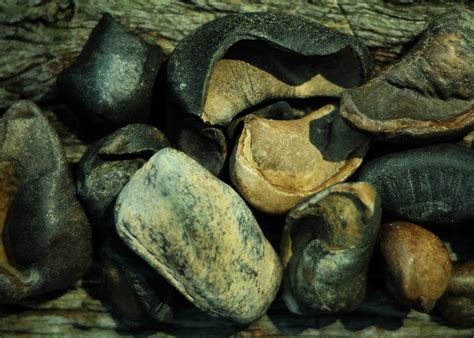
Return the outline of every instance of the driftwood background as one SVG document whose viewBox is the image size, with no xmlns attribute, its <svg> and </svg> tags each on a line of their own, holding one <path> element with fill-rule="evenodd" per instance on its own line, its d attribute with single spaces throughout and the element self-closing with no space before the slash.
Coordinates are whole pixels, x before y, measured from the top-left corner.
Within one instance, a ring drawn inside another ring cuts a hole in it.
<svg viewBox="0 0 474 338">
<path fill-rule="evenodd" d="M 453 8 L 474 9 L 474 1 L 415 1 L 405 0 L 387 1 L 375 0 L 367 1 L 345 0 L 320 1 L 250 0 L 185 0 L 179 1 L 160 0 L 0 0 L 0 113 L 17 99 L 34 99 L 44 108 L 64 142 L 68 158 L 72 165 L 78 162 L 87 146 L 73 135 L 57 118 L 65 108 L 55 96 L 55 77 L 74 61 L 102 13 L 111 13 L 117 20 L 149 42 L 159 45 L 168 55 L 184 36 L 199 26 L 217 17 L 240 12 L 274 11 L 304 16 L 328 26 L 358 37 L 365 41 L 373 53 L 377 70 L 398 57 L 411 46 L 416 37 L 433 17 Z M 102 336 L 119 334 L 226 335 L 236 334 L 241 336 L 278 334 L 369 335 L 473 335 L 474 330 L 451 327 L 437 315 L 430 316 L 413 311 L 409 312 L 392 304 L 383 294 L 373 293 L 359 311 L 350 315 L 308 318 L 291 315 L 280 300 L 276 301 L 265 317 L 245 328 L 239 328 L 222 321 L 215 320 L 188 305 L 180 308 L 172 324 L 143 331 L 128 331 L 110 312 L 100 293 L 98 278 L 94 268 L 89 276 L 72 289 L 41 302 L 28 304 L 24 307 L 0 307 L 0 335 L 47 335 L 82 334 Z M 457 244 L 458 253 L 470 248 L 471 242 Z"/>
</svg>

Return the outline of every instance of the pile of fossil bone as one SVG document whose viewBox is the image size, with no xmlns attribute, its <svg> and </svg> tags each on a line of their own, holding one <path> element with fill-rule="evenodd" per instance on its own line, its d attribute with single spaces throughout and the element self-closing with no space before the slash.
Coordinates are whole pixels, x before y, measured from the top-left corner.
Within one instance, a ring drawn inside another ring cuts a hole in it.
<svg viewBox="0 0 474 338">
<path fill-rule="evenodd" d="M 386 288 L 396 302 L 423 312 L 438 311 L 454 324 L 474 326 L 474 261 L 455 262 L 435 229 L 474 222 L 474 93 L 474 14 L 468 10 L 448 13 L 433 21 L 406 55 L 373 77 L 370 53 L 360 40 L 299 17 L 267 13 L 232 15 L 209 22 L 184 38 L 166 61 L 158 47 L 146 44 L 107 15 L 100 20 L 76 61 L 57 78 L 58 98 L 74 112 L 66 121 L 80 136 L 92 142 L 72 176 L 59 138 L 39 108 L 33 102 L 23 101 L 13 104 L 0 120 L 0 303 L 16 303 L 71 286 L 86 274 L 94 257 L 100 262 L 104 291 L 117 313 L 131 326 L 172 320 L 177 293 L 208 314 L 242 324 L 250 323 L 264 314 L 280 290 L 289 311 L 303 315 L 349 312 L 360 307 L 366 294 L 368 266 L 373 256 L 380 256 L 386 278 Z M 269 242 L 259 224 L 264 219 L 285 221 L 276 241 Z"/>
</svg>

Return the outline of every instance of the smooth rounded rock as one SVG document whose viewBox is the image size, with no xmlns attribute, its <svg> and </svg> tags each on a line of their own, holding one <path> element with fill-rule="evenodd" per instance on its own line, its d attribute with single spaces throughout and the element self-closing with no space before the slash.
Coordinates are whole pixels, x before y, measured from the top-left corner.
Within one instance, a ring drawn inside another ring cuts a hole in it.
<svg viewBox="0 0 474 338">
<path fill-rule="evenodd" d="M 158 47 L 149 45 L 128 31 L 108 14 L 105 14 L 93 30 L 76 61 L 58 76 L 57 85 L 62 98 L 75 113 L 82 130 L 93 136 L 102 136 L 128 124 L 147 121 L 149 117 L 155 80 L 161 63 L 164 58 Z"/>
<path fill-rule="evenodd" d="M 385 141 L 404 142 L 437 141 L 458 136 L 474 129 L 474 29 L 472 23 L 474 19 L 474 12 L 466 9 L 449 11 L 433 21 L 422 34 L 417 44 L 397 62 L 390 66 L 379 75 L 364 85 L 343 93 L 341 105 L 341 115 L 352 125 Z"/>
<path fill-rule="evenodd" d="M 448 321 L 453 324 L 466 327 L 474 327 L 474 261 L 457 262 L 453 263 L 453 273 L 446 291 L 441 299 L 437 302 L 437 308 Z"/>
<path fill-rule="evenodd" d="M 384 211 L 399 219 L 411 221 L 419 224 L 438 225 L 445 225 L 468 222 L 474 220 L 474 151 L 455 144 L 438 144 L 386 155 L 372 160 L 362 165 L 358 180 L 372 183 L 381 195 Z"/>
<path fill-rule="evenodd" d="M 248 323 L 260 317 L 272 302 L 280 285 L 281 275 L 281 264 L 277 255 L 263 234 L 249 208 L 236 192 L 195 161 L 180 151 L 169 148 L 165 148 L 154 155 L 131 179 L 121 192 L 116 203 L 115 215 L 117 230 L 123 241 L 162 275 L 191 302 L 209 314 L 241 323 Z"/>
<path fill-rule="evenodd" d="M 327 105 L 302 118 L 288 121 L 267 119 L 253 115 L 246 116 L 243 130 L 231 156 L 230 163 L 230 176 L 233 183 L 242 196 L 254 207 L 264 212 L 274 214 L 283 214 L 304 198 L 334 184 L 346 180 L 360 165 L 368 146 L 368 141 L 364 136 L 350 128 L 340 117 L 336 105 Z"/>
<path fill-rule="evenodd" d="M 368 264 L 371 258 L 381 218 L 380 200 L 374 187 L 366 182 L 337 184 L 309 197 L 294 207 L 288 214 L 282 236 L 280 255 L 284 266 L 283 297 L 290 311 L 298 314 L 311 315 L 322 313 L 349 312 L 359 308 L 365 296 Z"/>
<path fill-rule="evenodd" d="M 132 124 L 118 130 L 94 143 L 84 154 L 80 161 L 76 176 L 77 193 L 87 212 L 97 234 L 102 239 L 115 230 L 113 216 L 113 208 L 117 195 L 137 170 L 143 166 L 151 156 L 159 150 L 169 146 L 166 136 L 153 126 L 142 124 Z"/>
<path fill-rule="evenodd" d="M 64 151 L 58 136 L 46 118 L 34 103 L 27 101 L 20 101 L 12 105 L 0 120 L 0 303 L 16 302 L 24 298 L 67 288 L 72 285 L 88 271 L 92 261 L 92 252 L 91 229 L 85 213 L 76 197 L 74 185 Z"/>
<path fill-rule="evenodd" d="M 316 96 L 330 96 L 339 97 L 343 89 L 355 87 L 366 81 L 370 77 L 371 67 L 370 53 L 360 40 L 301 17 L 276 13 L 247 13 L 226 16 L 212 21 L 200 27 L 182 40 L 171 55 L 167 72 L 168 83 L 172 95 L 177 102 L 187 113 L 199 116 L 202 120 L 209 124 L 227 125 L 237 114 L 259 103 L 269 100 L 292 97 L 304 98 Z"/>
<path fill-rule="evenodd" d="M 433 308 L 446 289 L 450 280 L 452 267 L 449 253 L 441 240 L 431 232 L 413 223 L 399 221 L 381 225 L 378 243 L 386 265 L 386 282 L 388 290 L 399 302 L 422 312 L 429 313 Z"/>
</svg>

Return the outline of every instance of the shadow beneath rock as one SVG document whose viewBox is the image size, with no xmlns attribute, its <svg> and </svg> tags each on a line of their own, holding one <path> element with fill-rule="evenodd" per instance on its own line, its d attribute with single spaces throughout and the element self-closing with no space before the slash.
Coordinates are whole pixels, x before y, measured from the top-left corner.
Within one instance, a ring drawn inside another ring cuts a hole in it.
<svg viewBox="0 0 474 338">
<path fill-rule="evenodd" d="M 297 335 L 302 333 L 308 329 L 319 330 L 317 329 L 323 328 L 335 323 L 339 317 L 332 315 L 302 316 L 293 313 L 288 310 L 283 300 L 277 298 L 268 310 L 267 315 L 270 320 L 282 335 Z"/>
</svg>

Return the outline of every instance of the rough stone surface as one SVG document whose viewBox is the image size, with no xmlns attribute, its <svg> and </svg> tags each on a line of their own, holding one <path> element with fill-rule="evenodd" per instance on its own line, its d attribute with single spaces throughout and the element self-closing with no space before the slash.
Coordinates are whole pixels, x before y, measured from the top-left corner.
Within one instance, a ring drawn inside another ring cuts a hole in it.
<svg viewBox="0 0 474 338">
<path fill-rule="evenodd" d="M 27 101 L 19 101 L 13 105 L 0 120 L 0 232 L 2 236 L 0 243 L 0 303 L 16 302 L 27 297 L 67 288 L 73 284 L 87 272 L 92 260 L 91 228 L 83 209 L 76 197 L 74 186 L 61 142 L 46 118 L 34 103 Z"/>
<path fill-rule="evenodd" d="M 132 124 L 118 130 L 96 142 L 86 151 L 81 160 L 76 175 L 76 181 L 77 193 L 86 210 L 98 237 L 103 238 L 114 232 L 113 208 L 117 195 L 133 175 L 155 153 L 162 148 L 170 146 L 166 136 L 154 127 L 143 124 Z"/>
<path fill-rule="evenodd" d="M 350 128 L 340 117 L 337 107 L 333 105 L 327 105 L 302 118 L 288 121 L 267 119 L 252 115 L 246 116 L 243 130 L 231 156 L 230 163 L 230 177 L 237 189 L 248 202 L 258 209 L 267 213 L 278 214 L 285 213 L 305 197 L 317 192 L 333 184 L 344 181 L 358 168 L 368 147 L 368 141 L 364 136 Z"/>
<path fill-rule="evenodd" d="M 119 235 L 126 244 L 160 273 L 189 300 L 198 307 L 212 315 L 229 319 L 239 323 L 248 323 L 262 316 L 278 292 L 281 278 L 281 264 L 277 255 L 261 231 L 249 208 L 235 191 L 185 154 L 167 147 L 154 155 L 132 178 L 119 195 L 116 205 L 115 217 Z"/>
<path fill-rule="evenodd" d="M 171 93 L 179 104 L 186 112 L 199 116 L 206 122 L 212 124 L 227 125 L 233 117 L 245 109 L 264 101 L 281 97 L 309 97 L 317 95 L 338 95 L 343 88 L 351 88 L 361 84 L 369 78 L 372 68 L 368 51 L 360 40 L 318 24 L 302 17 L 273 13 L 248 13 L 236 15 L 232 15 L 209 22 L 184 38 L 176 48 L 170 58 L 168 68 L 168 82 Z M 259 58 L 263 53 L 266 59 Z"/>
<path fill-rule="evenodd" d="M 109 301 L 112 304 L 114 311 L 118 313 L 124 323 L 131 328 L 147 326 L 155 322 L 162 323 L 171 321 L 173 317 L 174 307 L 174 289 L 151 267 L 133 252 L 115 235 L 110 237 L 101 250 L 102 286 Z"/>
<path fill-rule="evenodd" d="M 413 223 L 399 221 L 381 225 L 378 244 L 385 261 L 387 288 L 396 299 L 402 303 L 419 311 L 429 313 L 433 308 L 446 289 L 450 280 L 452 267 L 449 253 L 441 240 L 431 232 Z"/>
<path fill-rule="evenodd" d="M 387 141 L 437 140 L 460 135 L 474 129 L 474 29 L 472 23 L 474 19 L 474 11 L 460 10 L 448 12 L 430 24 L 412 50 L 399 61 L 388 68 L 380 75 L 361 87 L 350 90 L 342 97 L 341 115 L 356 127 L 369 132 Z"/>
<path fill-rule="evenodd" d="M 386 155 L 363 164 L 358 179 L 372 183 L 381 195 L 384 211 L 389 213 L 398 218 L 414 222 L 418 224 L 437 225 L 447 225 L 472 221 L 474 217 L 474 151 L 455 144 L 438 144 Z"/>
<path fill-rule="evenodd" d="M 442 298 L 438 302 L 437 307 L 446 319 L 453 324 L 461 326 L 474 328 L 474 261 L 467 261 L 465 262 L 455 262 L 453 266 L 453 274 L 446 291 Z"/>
<path fill-rule="evenodd" d="M 92 32 L 81 53 L 73 64 L 58 76 L 57 83 L 60 94 L 60 98 L 66 102 L 76 114 L 78 121 L 85 133 L 103 135 L 118 128 L 131 123 L 147 121 L 150 113 L 153 88 L 162 58 L 158 47 L 147 44 L 137 37 L 130 33 L 107 13 L 102 18 Z"/>
<path fill-rule="evenodd" d="M 298 314 L 311 315 L 321 313 L 348 312 L 357 309 L 365 298 L 368 265 L 371 258 L 381 218 L 380 198 L 373 186 L 365 182 L 337 184 L 309 197 L 294 207 L 288 214 L 283 232 L 280 253 L 284 268 L 283 292 L 285 301 L 290 311 Z"/>
<path fill-rule="evenodd" d="M 180 131 L 178 139 L 177 148 L 182 151 L 202 165 L 207 169 L 217 176 L 221 174 L 227 159 L 227 141 L 224 132 L 218 128 L 210 127 L 205 127 L 200 129 L 184 129 Z"/>
</svg>

